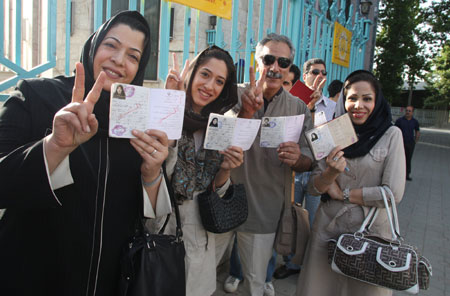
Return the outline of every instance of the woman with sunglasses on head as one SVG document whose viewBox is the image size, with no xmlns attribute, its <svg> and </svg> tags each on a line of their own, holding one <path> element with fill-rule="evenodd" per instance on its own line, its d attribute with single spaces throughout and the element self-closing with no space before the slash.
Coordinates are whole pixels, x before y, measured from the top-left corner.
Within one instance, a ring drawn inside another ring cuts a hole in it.
<svg viewBox="0 0 450 296">
<path fill-rule="evenodd" d="M 332 271 L 328 260 L 328 240 L 337 238 L 344 233 L 353 233 L 358 230 L 371 207 L 385 207 L 379 186 L 388 186 L 394 194 L 396 203 L 400 202 L 403 196 L 405 185 L 405 161 L 401 131 L 392 124 L 390 108 L 382 93 L 378 82 L 372 73 L 363 70 L 359 70 L 350 74 L 345 81 L 336 110 L 336 116 L 348 113 L 359 139 L 356 143 L 344 149 L 337 147 L 325 158 L 315 164 L 308 186 L 309 192 L 314 195 L 325 194 L 329 199 L 323 198 L 315 218 L 303 268 L 297 286 L 297 295 L 306 296 L 336 296 L 352 295 L 381 296 L 392 295 L 392 291 L 344 276 Z M 389 239 L 391 235 L 386 211 L 380 211 L 371 228 L 371 233 Z"/>
<path fill-rule="evenodd" d="M 133 131 L 134 139 L 108 138 L 109 112 L 111 85 L 115 83 L 142 85 L 146 66 L 150 53 L 150 33 L 147 21 L 136 11 L 123 11 L 104 23 L 85 43 L 81 57 L 81 63 L 77 63 L 75 76 L 23 80 L 5 103 L 0 114 L 0 170 L 2 193 L 0 200 L 0 208 L 7 208 L 0 222 L 0 287 L 3 295 L 116 295 L 118 291 L 120 256 L 122 250 L 134 234 L 135 225 L 144 203 L 149 203 L 152 210 L 158 208 L 158 215 L 165 215 L 171 210 L 164 181 L 160 174 L 161 165 L 168 154 L 168 140 L 165 133 L 155 130 Z M 145 187 L 144 182 L 153 184 Z"/>
<path fill-rule="evenodd" d="M 181 205 L 179 206 L 186 253 L 185 261 L 186 267 L 186 295 L 190 296 L 207 295 L 213 294 L 216 289 L 216 268 L 215 235 L 205 230 L 201 221 L 197 200 L 198 194 L 208 190 L 215 190 L 219 196 L 223 196 L 230 185 L 230 170 L 240 166 L 243 162 L 243 152 L 241 148 L 232 146 L 224 151 L 207 150 L 202 147 L 210 113 L 223 114 L 234 106 L 237 101 L 236 71 L 232 58 L 227 52 L 216 46 L 212 46 L 199 54 L 191 63 L 187 62 L 181 74 L 179 74 L 175 54 L 173 64 L 166 81 L 166 88 L 186 90 L 186 107 L 182 135 L 181 139 L 171 145 L 166 165 L 167 170 L 175 196 Z M 175 223 L 174 218 L 169 222 L 168 233 L 175 233 Z"/>
</svg>

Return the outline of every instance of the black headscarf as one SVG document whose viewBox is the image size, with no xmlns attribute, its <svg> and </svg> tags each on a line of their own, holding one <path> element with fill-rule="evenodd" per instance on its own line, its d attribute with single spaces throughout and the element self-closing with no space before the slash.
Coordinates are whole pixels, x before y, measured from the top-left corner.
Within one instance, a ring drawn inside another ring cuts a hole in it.
<svg viewBox="0 0 450 296">
<path fill-rule="evenodd" d="M 122 11 L 117 14 L 101 25 L 96 32 L 94 32 L 84 44 L 80 60 L 83 63 L 85 71 L 85 94 L 86 96 L 95 83 L 93 68 L 94 57 L 102 41 L 110 29 L 119 24 L 126 24 L 133 28 L 134 27 L 130 23 L 138 24 L 141 29 L 145 31 L 144 33 L 145 37 L 144 48 L 140 61 L 138 70 L 134 79 L 130 84 L 142 86 L 144 79 L 145 69 L 149 60 L 150 52 L 150 32 L 148 23 L 144 17 L 137 11 Z M 99 99 L 95 106 L 94 111 L 99 122 L 99 132 L 103 133 L 108 131 L 109 117 L 110 91 L 108 92 L 103 90 Z"/>
<path fill-rule="evenodd" d="M 347 158 L 354 158 L 366 155 L 392 124 L 391 110 L 377 82 L 375 91 L 376 93 L 375 106 L 372 112 L 366 121 L 361 125 L 357 125 L 353 124 L 358 138 L 358 142 L 344 149 L 344 156 Z M 352 79 L 354 83 L 360 81 L 367 81 L 362 77 L 369 75 L 376 81 L 377 81 L 375 77 L 371 72 L 364 70 L 357 70 L 348 75 L 346 79 L 337 104 L 335 115 L 339 116 L 347 112 L 345 109 L 345 99 L 344 92 L 345 88 L 348 84 L 350 79 Z M 363 76 L 358 80 L 357 74 Z"/>
<path fill-rule="evenodd" d="M 211 46 L 198 54 L 191 63 L 185 80 L 186 98 L 186 105 L 183 128 L 184 129 L 189 132 L 194 132 L 197 130 L 206 128 L 208 119 L 210 113 L 214 113 L 223 114 L 232 108 L 238 102 L 236 70 L 232 58 L 228 52 L 216 46 Z M 227 66 L 228 75 L 223 89 L 217 99 L 202 108 L 201 114 L 197 114 L 193 112 L 192 107 L 191 87 L 195 74 L 198 70 L 199 66 L 203 64 L 210 58 L 215 58 L 224 61 Z"/>
</svg>

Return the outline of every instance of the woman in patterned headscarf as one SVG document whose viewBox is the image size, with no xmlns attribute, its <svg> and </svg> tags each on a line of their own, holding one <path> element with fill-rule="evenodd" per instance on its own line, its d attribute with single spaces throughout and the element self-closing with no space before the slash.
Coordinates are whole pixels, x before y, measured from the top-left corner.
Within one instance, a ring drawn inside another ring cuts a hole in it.
<svg viewBox="0 0 450 296">
<path fill-rule="evenodd" d="M 186 106 L 182 136 L 173 149 L 169 148 L 169 155 L 167 163 L 167 170 L 171 176 L 173 189 L 177 198 L 181 204 L 180 210 L 183 234 L 186 250 L 186 296 L 210 295 L 216 290 L 216 263 L 214 234 L 206 231 L 203 227 L 198 208 L 197 197 L 199 193 L 211 188 L 221 195 L 225 193 L 230 183 L 230 170 L 241 165 L 243 161 L 243 152 L 241 148 L 232 146 L 224 151 L 207 150 L 203 148 L 203 141 L 210 113 L 223 114 L 234 106 L 237 102 L 236 72 L 232 58 L 227 52 L 218 47 L 213 46 L 200 53 L 191 63 L 187 63 L 181 74 L 174 68 L 170 70 L 166 83 L 166 88 L 186 90 Z"/>
</svg>

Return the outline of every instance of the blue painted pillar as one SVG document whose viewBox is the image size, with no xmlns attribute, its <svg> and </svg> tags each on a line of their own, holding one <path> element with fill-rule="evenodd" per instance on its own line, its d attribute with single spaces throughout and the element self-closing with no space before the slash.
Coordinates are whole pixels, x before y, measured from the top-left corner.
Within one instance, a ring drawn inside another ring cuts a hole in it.
<svg viewBox="0 0 450 296">
<path fill-rule="evenodd" d="M 95 31 L 100 27 L 103 22 L 103 1 L 94 1 L 94 31 Z"/>
<path fill-rule="evenodd" d="M 129 10 L 137 10 L 137 0 L 129 0 Z"/>
<path fill-rule="evenodd" d="M 182 67 L 183 67 L 186 60 L 189 59 L 190 39 L 191 19 L 191 8 L 186 6 L 185 7 L 184 27 L 184 39 L 183 56 L 183 60 Z"/>
<path fill-rule="evenodd" d="M 252 26 L 253 18 L 252 11 L 253 13 L 253 0 L 249 0 L 248 3 L 247 25 L 246 40 L 245 60 L 244 81 L 247 82 L 249 81 L 249 70 L 251 58 L 251 52 L 252 50 L 251 45 L 251 41 L 253 34 Z"/>
<path fill-rule="evenodd" d="M 239 58 L 236 58 L 236 53 L 238 48 L 239 38 L 238 24 L 239 16 L 238 18 L 239 8 L 239 2 L 238 0 L 234 0 L 232 3 L 232 22 L 231 37 L 230 54 L 235 62 L 239 62 Z"/>
<path fill-rule="evenodd" d="M 170 8 L 171 4 L 167 1 L 163 0 L 161 2 L 161 20 L 160 33 L 159 64 L 158 68 L 159 72 L 158 77 L 164 82 L 166 78 L 168 73 L 169 47 L 170 19 L 171 19 Z"/>
<path fill-rule="evenodd" d="M 70 60 L 70 41 L 71 33 L 71 13 L 72 15 L 71 8 L 71 0 L 66 0 L 66 17 L 65 44 L 65 75 L 68 76 L 70 75 L 70 67 L 71 69 Z"/>
<path fill-rule="evenodd" d="M 265 6 L 265 0 L 261 0 L 260 2 L 259 19 L 258 36 L 258 41 L 259 41 L 263 38 L 264 30 L 264 24 Z"/>
<path fill-rule="evenodd" d="M 280 31 L 282 35 L 286 35 L 287 33 L 287 16 L 288 0 L 283 0 L 282 8 L 281 21 L 281 27 Z"/>
<path fill-rule="evenodd" d="M 197 10 L 196 17 L 196 22 L 195 39 L 195 43 L 194 56 L 197 56 L 198 51 L 198 47 L 199 31 L 199 24 L 200 12 L 201 11 Z"/>
<path fill-rule="evenodd" d="M 106 5 L 106 18 L 107 20 L 111 18 L 111 12 L 112 8 L 111 4 L 111 0 L 107 0 Z"/>
<path fill-rule="evenodd" d="M 15 62 L 17 66 L 21 66 L 21 53 L 22 45 L 21 47 L 22 35 L 22 5 L 21 0 L 16 0 L 16 12 L 15 19 L 16 23 L 15 50 Z M 3 14 L 2 17 L 3 19 Z"/>
<path fill-rule="evenodd" d="M 223 47 L 223 36 L 222 23 L 222 19 L 221 17 L 217 17 L 216 33 L 215 40 L 215 45 L 221 47 Z"/>
<path fill-rule="evenodd" d="M 276 29 L 277 21 L 276 19 L 277 17 L 278 1 L 276 0 L 273 1 L 272 19 L 271 32 L 276 32 Z"/>
</svg>

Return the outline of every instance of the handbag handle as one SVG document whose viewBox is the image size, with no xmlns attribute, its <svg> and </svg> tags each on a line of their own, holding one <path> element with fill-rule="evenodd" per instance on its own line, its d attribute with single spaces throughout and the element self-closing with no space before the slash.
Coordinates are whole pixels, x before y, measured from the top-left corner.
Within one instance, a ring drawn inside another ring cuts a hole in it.
<svg viewBox="0 0 450 296">
<path fill-rule="evenodd" d="M 385 186 L 379 186 L 382 195 L 388 218 L 391 230 L 392 240 L 395 241 L 401 242 L 402 238 L 400 234 L 399 226 L 398 217 L 395 201 L 393 194 L 389 187 Z M 377 207 L 372 207 L 363 222 L 361 226 L 356 233 L 364 233 L 370 229 L 378 215 L 381 209 Z M 390 207 L 386 196 L 386 192 L 388 193 L 391 203 L 391 207 Z"/>
<path fill-rule="evenodd" d="M 167 175 L 166 170 L 165 161 L 163 165 L 162 164 L 164 178 L 167 186 L 171 202 L 175 212 L 176 222 L 176 236 L 177 240 L 180 240 L 183 234 L 181 226 L 181 221 L 179 211 L 178 204 L 174 196 L 173 187 L 172 187 Z M 161 234 L 164 232 L 165 228 L 167 225 L 170 217 L 170 213 L 169 212 L 166 219 L 164 224 L 159 233 Z"/>
</svg>

